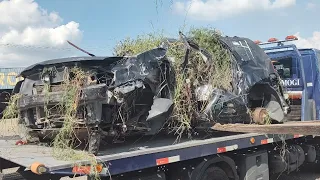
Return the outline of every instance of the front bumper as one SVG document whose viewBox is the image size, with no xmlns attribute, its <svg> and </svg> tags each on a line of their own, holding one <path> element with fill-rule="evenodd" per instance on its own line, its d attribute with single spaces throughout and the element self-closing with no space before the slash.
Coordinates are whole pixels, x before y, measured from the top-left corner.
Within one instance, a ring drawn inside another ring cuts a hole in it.
<svg viewBox="0 0 320 180">
<path fill-rule="evenodd" d="M 62 91 L 60 92 L 51 92 L 47 94 L 39 94 L 35 95 L 23 96 L 18 100 L 17 105 L 18 109 L 21 110 L 27 110 L 25 109 L 33 108 L 46 105 L 52 105 L 57 104 L 63 102 L 63 98 L 64 92 Z M 81 95 L 80 98 L 80 105 L 84 102 L 89 103 L 87 102 L 101 101 L 106 100 L 107 96 L 107 86 L 104 84 L 100 84 L 98 85 L 90 86 L 82 89 Z"/>
</svg>

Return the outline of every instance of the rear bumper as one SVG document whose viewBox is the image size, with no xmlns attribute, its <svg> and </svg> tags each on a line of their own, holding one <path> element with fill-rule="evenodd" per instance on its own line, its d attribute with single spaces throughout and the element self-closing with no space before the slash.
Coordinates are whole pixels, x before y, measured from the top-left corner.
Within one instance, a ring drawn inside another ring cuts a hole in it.
<svg viewBox="0 0 320 180">
<path fill-rule="evenodd" d="M 44 104 L 52 105 L 60 103 L 64 100 L 63 99 L 64 92 L 60 91 L 62 92 L 53 92 L 46 94 L 31 95 L 27 96 L 23 96 L 19 99 L 17 103 L 17 107 L 21 110 L 38 107 L 40 106 L 44 106 Z M 82 89 L 82 93 L 80 99 L 80 103 L 84 102 L 89 103 L 87 102 L 100 101 L 105 100 L 107 96 L 107 86 L 102 84 L 100 85 L 96 85 L 87 87 Z"/>
</svg>

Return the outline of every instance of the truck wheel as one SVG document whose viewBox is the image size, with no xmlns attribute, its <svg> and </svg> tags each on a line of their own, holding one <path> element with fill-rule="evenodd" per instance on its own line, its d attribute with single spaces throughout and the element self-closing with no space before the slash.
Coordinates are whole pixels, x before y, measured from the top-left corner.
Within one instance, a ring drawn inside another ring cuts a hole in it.
<svg viewBox="0 0 320 180">
<path fill-rule="evenodd" d="M 208 167 L 203 174 L 201 180 L 229 180 L 229 178 L 224 170 L 216 166 L 210 166 L 212 167 Z"/>
</svg>

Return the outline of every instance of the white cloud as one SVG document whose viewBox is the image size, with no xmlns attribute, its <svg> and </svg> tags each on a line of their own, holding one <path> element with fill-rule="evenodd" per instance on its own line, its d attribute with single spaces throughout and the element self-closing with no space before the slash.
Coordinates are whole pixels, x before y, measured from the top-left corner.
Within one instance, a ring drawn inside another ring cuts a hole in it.
<svg viewBox="0 0 320 180">
<path fill-rule="evenodd" d="M 206 20 L 210 21 L 229 17 L 238 15 L 243 13 L 250 12 L 259 12 L 263 11 L 270 10 L 285 8 L 296 4 L 296 0 L 255 0 L 189 0 L 186 2 L 175 2 L 173 6 L 174 6 L 174 11 L 178 13 L 183 15 L 188 14 L 189 17 L 199 20 Z"/>
<path fill-rule="evenodd" d="M 34 0 L 4 0 L 0 2 L 0 67 L 27 66 L 34 63 L 52 58 L 71 55 L 73 49 L 67 44 L 66 39 L 76 43 L 79 43 L 82 38 L 82 32 L 79 28 L 79 24 L 73 21 L 63 24 L 63 19 L 55 12 L 48 12 L 40 7 Z"/>
<path fill-rule="evenodd" d="M 294 45 L 295 43 L 298 48 L 313 48 L 320 49 L 320 31 L 314 31 L 312 36 L 310 37 L 305 38 L 301 37 L 299 32 L 294 35 L 297 36 L 299 40 L 295 41 L 294 43 Z"/>
</svg>

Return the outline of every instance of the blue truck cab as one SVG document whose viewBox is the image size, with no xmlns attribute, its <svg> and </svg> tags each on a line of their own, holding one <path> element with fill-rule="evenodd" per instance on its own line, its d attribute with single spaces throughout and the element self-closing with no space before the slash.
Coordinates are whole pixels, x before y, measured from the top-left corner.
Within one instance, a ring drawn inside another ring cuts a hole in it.
<svg viewBox="0 0 320 180">
<path fill-rule="evenodd" d="M 260 45 L 264 49 L 266 53 L 271 59 L 275 68 L 282 79 L 283 86 L 287 89 L 287 95 L 290 101 L 291 112 L 289 113 L 288 118 L 289 120 L 294 121 L 318 120 L 320 116 L 320 81 L 319 77 L 320 65 L 320 50 L 310 48 L 308 49 L 299 49 L 293 44 L 289 44 L 285 45 L 284 43 L 290 41 L 298 40 L 298 38 L 294 36 L 287 36 L 285 40 L 280 41 L 275 38 L 270 38 L 267 43 L 262 43 L 259 41 L 255 42 Z"/>
</svg>

